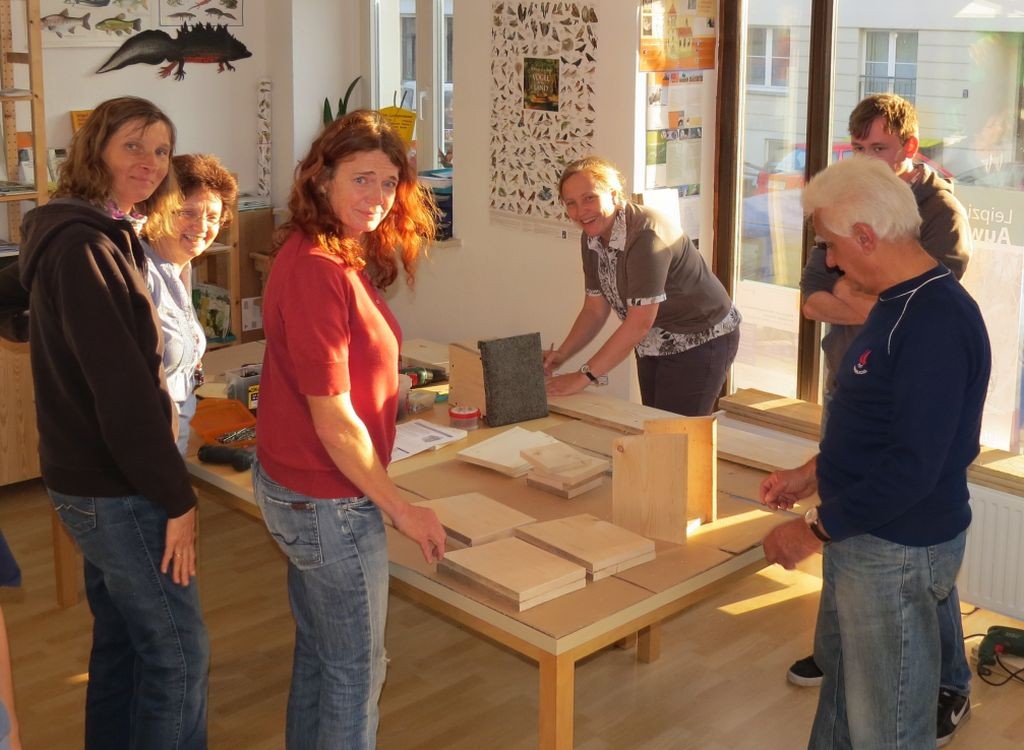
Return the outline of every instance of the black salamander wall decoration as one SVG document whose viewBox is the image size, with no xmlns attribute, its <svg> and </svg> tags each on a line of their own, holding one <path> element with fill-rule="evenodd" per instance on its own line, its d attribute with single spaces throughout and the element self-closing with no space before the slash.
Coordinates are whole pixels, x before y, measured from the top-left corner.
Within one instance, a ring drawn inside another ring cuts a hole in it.
<svg viewBox="0 0 1024 750">
<path fill-rule="evenodd" d="M 166 61 L 170 63 L 160 69 L 159 76 L 165 78 L 174 72 L 174 78 L 179 81 L 185 77 L 184 63 L 218 63 L 218 72 L 235 69 L 230 62 L 250 57 L 252 53 L 222 25 L 198 24 L 191 26 L 183 23 L 175 39 L 162 30 L 146 30 L 128 39 L 96 72 L 102 73 L 137 64 L 158 65 Z"/>
</svg>

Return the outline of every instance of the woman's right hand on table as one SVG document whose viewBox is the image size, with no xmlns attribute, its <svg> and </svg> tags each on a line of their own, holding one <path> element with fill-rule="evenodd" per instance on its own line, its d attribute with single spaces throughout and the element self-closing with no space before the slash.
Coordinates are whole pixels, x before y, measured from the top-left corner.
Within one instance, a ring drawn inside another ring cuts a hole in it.
<svg viewBox="0 0 1024 750">
<path fill-rule="evenodd" d="M 543 365 L 544 373 L 547 377 L 553 375 L 557 368 L 563 364 L 566 358 L 559 350 L 553 348 L 543 352 Z"/>
<path fill-rule="evenodd" d="M 444 555 L 446 534 L 436 514 L 433 510 L 402 502 L 400 512 L 392 514 L 392 520 L 397 530 L 409 538 L 418 543 L 427 563 L 433 563 L 442 559 Z"/>
</svg>

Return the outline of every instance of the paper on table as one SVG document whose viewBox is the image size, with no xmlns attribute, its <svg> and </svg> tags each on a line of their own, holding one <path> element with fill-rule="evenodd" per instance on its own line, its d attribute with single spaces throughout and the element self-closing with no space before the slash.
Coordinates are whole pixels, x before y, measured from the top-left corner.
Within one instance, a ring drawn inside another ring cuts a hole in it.
<svg viewBox="0 0 1024 750">
<path fill-rule="evenodd" d="M 392 463 L 427 450 L 436 449 L 452 442 L 466 438 L 468 434 L 467 430 L 439 425 L 421 419 L 417 419 L 397 425 L 397 432 L 391 458 Z"/>
</svg>

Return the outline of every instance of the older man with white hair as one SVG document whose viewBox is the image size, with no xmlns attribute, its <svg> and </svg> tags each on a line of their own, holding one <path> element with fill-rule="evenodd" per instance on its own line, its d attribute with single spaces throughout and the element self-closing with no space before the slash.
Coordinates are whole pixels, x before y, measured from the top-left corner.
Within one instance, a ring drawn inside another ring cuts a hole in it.
<svg viewBox="0 0 1024 750">
<path fill-rule="evenodd" d="M 977 306 L 948 269 L 926 252 L 919 242 L 920 217 L 910 187 L 880 160 L 857 157 L 830 166 L 807 184 L 802 200 L 830 266 L 838 267 L 856 289 L 879 298 L 840 364 L 829 424 L 817 457 L 799 468 L 774 472 L 761 485 L 761 501 L 770 507 L 788 507 L 817 490 L 822 502 L 805 516 L 775 528 L 764 541 L 767 559 L 789 568 L 824 546 L 823 581 L 815 648 L 824 676 L 809 747 L 917 750 L 935 748 L 935 697 L 939 689 L 940 652 L 937 602 L 949 595 L 961 563 L 970 515 L 966 470 L 978 452 L 981 417 L 990 371 L 989 338 Z"/>
</svg>

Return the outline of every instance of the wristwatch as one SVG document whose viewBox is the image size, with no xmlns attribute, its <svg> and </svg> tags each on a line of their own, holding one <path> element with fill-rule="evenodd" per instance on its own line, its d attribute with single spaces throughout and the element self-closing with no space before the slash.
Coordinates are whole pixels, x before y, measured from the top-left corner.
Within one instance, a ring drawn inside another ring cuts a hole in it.
<svg viewBox="0 0 1024 750">
<path fill-rule="evenodd" d="M 830 542 L 831 538 L 825 533 L 820 524 L 819 514 L 817 505 L 808 510 L 804 516 L 804 520 L 813 534 L 824 543 Z"/>
<path fill-rule="evenodd" d="M 579 372 L 587 376 L 593 385 L 600 386 L 605 386 L 608 384 L 609 380 L 607 375 L 600 375 L 600 376 L 593 374 L 589 365 L 590 364 L 585 363 L 580 368 Z"/>
</svg>

